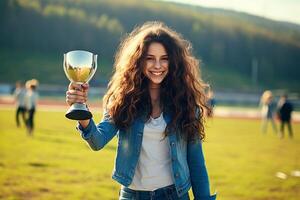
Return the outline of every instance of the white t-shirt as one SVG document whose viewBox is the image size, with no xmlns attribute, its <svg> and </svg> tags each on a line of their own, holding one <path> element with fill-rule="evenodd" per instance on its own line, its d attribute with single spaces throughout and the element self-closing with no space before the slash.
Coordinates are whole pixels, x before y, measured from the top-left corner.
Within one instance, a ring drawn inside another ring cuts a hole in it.
<svg viewBox="0 0 300 200">
<path fill-rule="evenodd" d="M 135 174 L 132 182 L 129 188 L 135 190 L 144 190 L 151 191 L 167 186 L 174 184 L 172 177 L 171 160 L 170 154 L 168 137 L 164 137 L 164 132 L 166 127 L 166 123 L 164 119 L 162 113 L 159 117 L 154 119 L 151 117 L 149 121 L 145 124 L 142 145 L 139 159 L 135 170 Z"/>
<path fill-rule="evenodd" d="M 19 107 L 25 107 L 26 90 L 25 88 L 24 88 L 17 88 L 14 93 L 14 94 L 16 101 L 16 105 Z"/>
</svg>

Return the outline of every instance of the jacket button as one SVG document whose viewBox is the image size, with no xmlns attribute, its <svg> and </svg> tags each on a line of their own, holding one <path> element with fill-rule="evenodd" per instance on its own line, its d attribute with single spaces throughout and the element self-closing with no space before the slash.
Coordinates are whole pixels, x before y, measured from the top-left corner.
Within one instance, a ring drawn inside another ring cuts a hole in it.
<svg viewBox="0 0 300 200">
<path fill-rule="evenodd" d="M 173 142 L 170 144 L 173 146 L 176 144 Z"/>
<path fill-rule="evenodd" d="M 178 172 L 177 174 L 176 172 L 175 177 L 178 178 L 179 176 Z"/>
</svg>

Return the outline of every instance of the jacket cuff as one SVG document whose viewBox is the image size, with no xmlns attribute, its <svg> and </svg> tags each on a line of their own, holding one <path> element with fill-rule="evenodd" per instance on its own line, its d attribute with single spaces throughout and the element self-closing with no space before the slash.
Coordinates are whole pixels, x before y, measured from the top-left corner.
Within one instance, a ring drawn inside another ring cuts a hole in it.
<svg viewBox="0 0 300 200">
<path fill-rule="evenodd" d="M 79 122 L 78 123 L 77 127 L 75 128 L 78 130 L 81 135 L 83 139 L 87 140 L 88 139 L 92 136 L 92 130 L 95 125 L 94 121 L 92 120 L 94 119 L 90 119 L 89 123 L 87 127 L 83 128 Z"/>
</svg>

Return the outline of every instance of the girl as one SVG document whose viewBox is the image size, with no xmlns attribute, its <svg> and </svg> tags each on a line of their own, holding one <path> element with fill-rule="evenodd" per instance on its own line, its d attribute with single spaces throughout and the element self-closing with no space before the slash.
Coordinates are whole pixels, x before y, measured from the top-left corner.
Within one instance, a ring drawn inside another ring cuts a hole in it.
<svg viewBox="0 0 300 200">
<path fill-rule="evenodd" d="M 119 196 L 119 200 L 131 199 L 135 200 L 142 199 L 153 199 L 157 200 L 164 199 L 184 200 L 189 199 L 188 192 L 191 187 L 195 198 L 201 200 L 215 200 L 216 195 L 210 196 L 209 182 L 202 150 L 202 141 L 204 137 L 204 112 L 210 110 L 206 104 L 206 97 L 204 91 L 206 86 L 200 78 L 199 63 L 191 53 L 191 45 L 177 33 L 160 22 L 148 22 L 132 31 L 121 44 L 117 53 L 114 68 L 114 74 L 108 86 L 108 90 L 104 98 L 104 116 L 102 121 L 96 126 L 93 120 L 80 120 L 77 128 L 93 150 L 100 150 L 117 134 L 118 140 L 117 154 L 112 178 L 122 185 Z M 66 102 L 70 105 L 76 102 L 86 103 L 89 84 L 80 85 L 71 83 L 66 94 Z"/>
</svg>

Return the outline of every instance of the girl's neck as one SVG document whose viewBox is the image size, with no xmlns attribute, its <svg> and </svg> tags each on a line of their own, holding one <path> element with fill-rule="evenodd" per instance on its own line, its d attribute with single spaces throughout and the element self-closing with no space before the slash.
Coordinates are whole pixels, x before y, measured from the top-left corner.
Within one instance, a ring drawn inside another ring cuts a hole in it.
<svg viewBox="0 0 300 200">
<path fill-rule="evenodd" d="M 160 98 L 160 87 L 153 87 L 149 86 L 149 91 L 151 100 L 152 108 L 151 116 L 154 118 L 158 117 L 161 113 Z"/>
<path fill-rule="evenodd" d="M 149 91 L 151 99 L 152 104 L 155 103 L 159 103 L 160 99 L 160 86 L 158 85 L 149 85 Z"/>
</svg>

